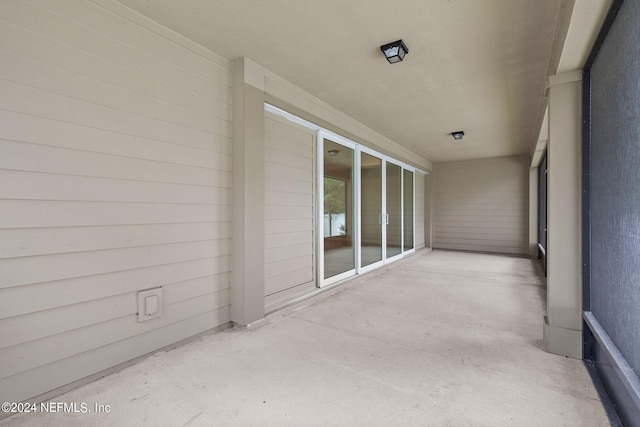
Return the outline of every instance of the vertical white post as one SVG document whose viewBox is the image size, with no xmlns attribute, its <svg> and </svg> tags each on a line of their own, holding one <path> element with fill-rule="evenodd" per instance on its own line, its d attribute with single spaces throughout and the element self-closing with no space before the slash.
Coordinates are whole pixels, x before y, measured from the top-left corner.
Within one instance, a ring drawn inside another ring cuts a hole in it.
<svg viewBox="0 0 640 427">
<path fill-rule="evenodd" d="M 581 71 L 577 70 L 549 77 L 549 86 L 548 207 L 547 278 L 547 316 L 544 329 L 545 348 L 550 352 L 582 359 L 582 323 L 581 244 Z"/>
<path fill-rule="evenodd" d="M 247 325 L 264 317 L 264 176 L 264 78 L 258 65 L 245 58 L 240 58 L 233 63 L 233 104 L 232 108 L 233 120 L 232 178 L 233 182 L 233 214 L 231 310 L 232 321 L 239 325 Z"/>
</svg>

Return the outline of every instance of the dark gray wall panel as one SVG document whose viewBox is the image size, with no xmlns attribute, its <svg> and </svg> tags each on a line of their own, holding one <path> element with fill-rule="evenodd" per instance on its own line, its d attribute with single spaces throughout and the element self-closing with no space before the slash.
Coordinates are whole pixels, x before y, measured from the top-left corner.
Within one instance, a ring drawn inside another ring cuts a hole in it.
<svg viewBox="0 0 640 427">
<path fill-rule="evenodd" d="M 591 234 L 591 310 L 633 369 L 636 375 L 640 375 L 640 27 L 640 1 L 625 2 L 592 68 L 592 125 Z"/>
<path fill-rule="evenodd" d="M 538 170 L 538 242 L 546 251 L 547 243 L 547 176 L 547 157 L 546 151 Z"/>
</svg>

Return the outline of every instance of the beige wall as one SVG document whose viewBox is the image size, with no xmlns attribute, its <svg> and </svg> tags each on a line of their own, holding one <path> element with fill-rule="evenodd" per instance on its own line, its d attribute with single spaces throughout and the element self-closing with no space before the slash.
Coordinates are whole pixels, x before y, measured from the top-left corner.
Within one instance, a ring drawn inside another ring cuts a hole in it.
<svg viewBox="0 0 640 427">
<path fill-rule="evenodd" d="M 316 285 L 314 264 L 315 196 L 314 186 L 315 132 L 267 111 L 265 119 L 265 268 L 265 307 L 269 307 L 300 294 L 314 289 Z"/>
<path fill-rule="evenodd" d="M 435 164 L 435 201 L 434 248 L 528 255 L 528 214 L 529 162 L 527 157 L 507 157 L 470 161 L 442 163 Z"/>
<path fill-rule="evenodd" d="M 231 320 L 244 325 L 264 316 L 266 286 L 273 285 L 265 277 L 275 256 L 270 240 L 261 238 L 277 209 L 265 193 L 264 180 L 269 171 L 263 104 L 265 99 L 318 119 L 319 123 L 427 170 L 431 164 L 247 59 L 232 63 L 110 0 L 91 2 L 40 2 L 0 1 L 1 30 L 0 161 L 0 363 L 0 395 L 12 401 L 26 400 L 210 329 L 229 326 Z M 137 323 L 137 291 L 162 286 L 164 293 L 163 317 L 142 323 Z"/>
<path fill-rule="evenodd" d="M 0 105 L 0 397 L 18 402 L 230 321 L 229 296 L 231 201 L 231 79 L 229 62 L 113 3 L 105 1 L 106 9 L 87 2 L 38 2 L 0 1 L 1 36 Z M 159 286 L 164 288 L 164 316 L 142 323 L 137 323 L 136 291 Z"/>
</svg>

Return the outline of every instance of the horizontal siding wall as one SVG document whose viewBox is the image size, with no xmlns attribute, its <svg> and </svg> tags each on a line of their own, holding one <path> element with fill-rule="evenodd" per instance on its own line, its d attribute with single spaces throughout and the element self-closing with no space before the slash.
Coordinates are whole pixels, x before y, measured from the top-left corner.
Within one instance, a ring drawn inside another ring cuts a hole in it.
<svg viewBox="0 0 640 427">
<path fill-rule="evenodd" d="M 268 307 L 299 294 L 315 289 L 314 246 L 314 164 L 315 132 L 267 111 L 265 119 L 265 305 Z"/>
<path fill-rule="evenodd" d="M 231 195 L 231 79 L 230 63 L 109 0 L 7 0 L 0 3 L 0 238 L 0 401 L 22 401 L 214 327 L 229 322 Z M 137 324 L 136 291 L 159 286 L 164 289 L 164 313 L 157 319 Z"/>
<path fill-rule="evenodd" d="M 459 162 L 439 163 L 435 166 L 435 213 L 434 248 L 528 255 L 528 157 L 508 157 Z"/>
</svg>

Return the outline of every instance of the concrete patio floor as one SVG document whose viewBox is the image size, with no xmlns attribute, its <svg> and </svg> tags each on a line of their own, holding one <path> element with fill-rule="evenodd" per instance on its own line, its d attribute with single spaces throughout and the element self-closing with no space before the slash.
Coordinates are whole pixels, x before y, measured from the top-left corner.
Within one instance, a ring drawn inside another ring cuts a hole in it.
<svg viewBox="0 0 640 427">
<path fill-rule="evenodd" d="M 608 426 L 609 421 L 582 361 L 543 352 L 542 327 L 546 291 L 539 264 L 523 258 L 444 251 L 425 251 L 353 281 L 330 296 L 321 296 L 270 316 L 262 327 L 246 330 L 233 329 L 205 336 L 171 351 L 159 353 L 111 375 L 53 399 L 54 402 L 87 403 L 92 413 L 23 414 L 0 421 L 1 426 L 228 426 L 317 426 L 323 425 L 372 426 Z M 109 405 L 109 413 L 94 413 L 94 404 Z"/>
</svg>

